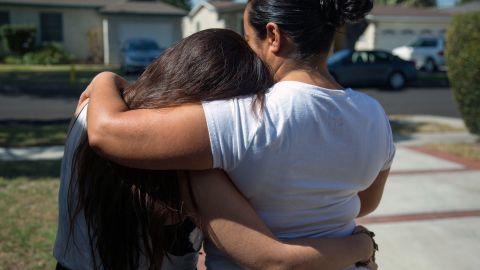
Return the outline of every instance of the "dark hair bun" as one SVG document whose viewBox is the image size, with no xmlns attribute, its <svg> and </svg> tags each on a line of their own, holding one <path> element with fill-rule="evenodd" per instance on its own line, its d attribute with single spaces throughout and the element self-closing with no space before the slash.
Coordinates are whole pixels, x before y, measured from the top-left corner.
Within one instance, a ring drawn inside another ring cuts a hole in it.
<svg viewBox="0 0 480 270">
<path fill-rule="evenodd" d="M 328 18 L 329 23 L 336 27 L 342 26 L 346 23 L 352 23 L 357 22 L 365 18 L 366 15 L 370 12 L 373 7 L 373 0 L 319 0 L 320 8 L 321 15 Z"/>
</svg>

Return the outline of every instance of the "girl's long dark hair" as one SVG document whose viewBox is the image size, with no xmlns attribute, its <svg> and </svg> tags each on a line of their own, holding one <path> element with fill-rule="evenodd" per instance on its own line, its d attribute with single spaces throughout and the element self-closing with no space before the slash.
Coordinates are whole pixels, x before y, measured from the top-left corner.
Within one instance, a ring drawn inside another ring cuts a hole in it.
<svg viewBox="0 0 480 270">
<path fill-rule="evenodd" d="M 72 180 L 69 190 L 69 208 L 71 232 L 74 230 L 75 220 L 83 210 L 88 227 L 92 255 L 95 269 L 137 269 L 141 263 L 142 256 L 146 257 L 147 269 L 160 269 L 164 257 L 172 246 L 172 236 L 167 234 L 164 229 L 165 223 L 180 222 L 185 219 L 178 178 L 178 171 L 153 171 L 128 168 L 120 166 L 97 155 L 88 145 L 88 138 L 84 137 L 76 151 L 73 163 Z M 124 99 L 130 109 L 166 107 L 189 103 L 229 98 L 244 95 L 255 94 L 254 103 L 261 106 L 266 91 L 273 83 L 269 69 L 252 51 L 242 37 L 230 30 L 218 29 L 209 29 L 191 35 L 169 49 L 150 65 L 135 83 L 124 89 Z"/>
</svg>

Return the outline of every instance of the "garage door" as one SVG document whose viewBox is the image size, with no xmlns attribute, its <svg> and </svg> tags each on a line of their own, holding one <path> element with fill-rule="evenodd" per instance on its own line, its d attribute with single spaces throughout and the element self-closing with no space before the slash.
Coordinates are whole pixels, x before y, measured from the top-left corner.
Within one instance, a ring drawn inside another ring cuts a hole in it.
<svg viewBox="0 0 480 270">
<path fill-rule="evenodd" d="M 150 38 L 156 40 L 158 44 L 162 47 L 167 48 L 175 41 L 173 37 L 173 28 L 171 24 L 162 23 L 158 23 L 152 22 L 153 23 L 123 22 L 119 22 L 117 29 L 120 44 L 123 44 L 126 40 L 134 38 Z"/>
</svg>

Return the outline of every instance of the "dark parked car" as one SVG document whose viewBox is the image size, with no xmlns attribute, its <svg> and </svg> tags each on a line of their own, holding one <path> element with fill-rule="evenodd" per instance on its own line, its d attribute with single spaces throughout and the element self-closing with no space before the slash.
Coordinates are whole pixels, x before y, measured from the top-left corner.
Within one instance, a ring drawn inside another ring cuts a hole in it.
<svg viewBox="0 0 480 270">
<path fill-rule="evenodd" d="M 122 50 L 122 70 L 126 73 L 133 72 L 142 71 L 154 60 L 164 51 L 153 39 L 140 38 L 127 40 L 124 44 Z"/>
<path fill-rule="evenodd" d="M 369 87 L 373 86 L 382 87 L 388 87 L 392 89 L 401 89 L 417 78 L 417 73 L 414 62 L 403 60 L 385 51 L 361 51 L 341 50 L 331 56 L 328 60 L 328 68 L 333 77 L 342 85 L 346 87 Z"/>
</svg>

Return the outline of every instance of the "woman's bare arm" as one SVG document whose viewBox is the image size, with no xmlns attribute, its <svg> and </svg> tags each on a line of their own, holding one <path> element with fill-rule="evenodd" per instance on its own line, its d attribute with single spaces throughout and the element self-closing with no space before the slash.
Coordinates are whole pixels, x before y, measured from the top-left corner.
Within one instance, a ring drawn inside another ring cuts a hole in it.
<svg viewBox="0 0 480 270">
<path fill-rule="evenodd" d="M 385 185 L 390 171 L 390 169 L 386 169 L 388 170 L 381 171 L 377 176 L 372 185 L 365 190 L 358 193 L 361 203 L 360 213 L 359 211 L 358 217 L 366 216 L 375 210 L 378 206 L 381 200 L 384 190 Z"/>
<path fill-rule="evenodd" d="M 360 234 L 342 238 L 315 238 L 295 240 L 288 243 L 283 243 L 276 239 L 271 232 L 260 219 L 248 202 L 235 188 L 223 171 L 215 170 L 192 172 L 191 176 L 194 181 L 190 181 L 195 200 L 197 204 L 203 230 L 211 240 L 219 249 L 239 263 L 251 269 L 341 269 L 353 264 L 358 261 L 367 261 L 373 252 L 372 241 L 364 234 Z"/>
<path fill-rule="evenodd" d="M 198 104 L 191 104 L 170 108 L 154 110 L 129 110 L 121 97 L 119 89 L 125 82 L 122 77 L 110 72 L 105 72 L 96 76 L 93 83 L 88 110 L 88 126 L 87 130 L 90 144 L 92 148 L 105 157 L 125 166 L 147 169 L 208 169 L 212 167 L 212 158 L 207 126 L 202 106 Z"/>
</svg>

